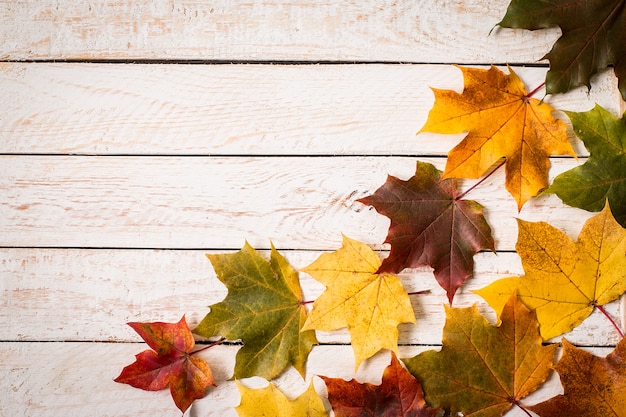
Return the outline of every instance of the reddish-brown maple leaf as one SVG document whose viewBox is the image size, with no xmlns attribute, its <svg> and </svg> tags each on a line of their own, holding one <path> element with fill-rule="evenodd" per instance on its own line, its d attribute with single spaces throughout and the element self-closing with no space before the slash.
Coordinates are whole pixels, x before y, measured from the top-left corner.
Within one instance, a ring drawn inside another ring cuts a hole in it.
<svg viewBox="0 0 626 417">
<path fill-rule="evenodd" d="M 162 390 L 169 385 L 172 397 L 177 407 L 184 413 L 194 400 L 204 397 L 207 386 L 214 385 L 211 369 L 207 362 L 202 359 L 190 356 L 195 343 L 191 332 L 184 317 L 177 323 L 166 323 L 162 322 L 144 323 L 134 322 L 128 323 L 153 350 L 146 350 L 136 355 L 136 361 L 125 367 L 115 381 L 128 384 L 134 387 L 150 391 Z"/>
<path fill-rule="evenodd" d="M 563 344 L 563 356 L 555 367 L 559 375 L 564 388 L 564 394 L 556 396 L 544 402 L 527 408 L 543 417 L 575 416 L 580 417 L 626 417 L 626 339 L 622 339 L 613 352 L 604 358 L 595 356 L 570 344 L 564 339 Z"/>
<path fill-rule="evenodd" d="M 482 213 L 482 206 L 475 201 L 459 199 L 457 180 L 453 178 L 441 180 L 441 172 L 432 165 L 418 161 L 415 175 L 408 180 L 404 181 L 389 175 L 386 182 L 373 195 L 360 199 L 362 203 L 373 206 L 378 212 L 390 218 L 391 222 L 385 243 L 391 243 L 390 253 L 376 273 L 399 273 L 403 268 L 427 265 L 433 267 L 435 277 L 440 285 L 446 290 L 450 304 L 457 289 L 472 274 L 474 264 L 473 255 L 483 249 L 494 250 L 494 242 L 490 228 Z"/>
<path fill-rule="evenodd" d="M 425 402 L 421 384 L 400 363 L 393 352 L 391 363 L 384 371 L 381 385 L 375 385 L 368 383 L 360 383 L 354 380 L 347 381 L 337 378 L 321 377 L 327 385 L 329 401 L 336 416 L 355 417 L 375 416 L 414 417 L 433 417 L 437 415 L 438 409 L 429 407 Z"/>
</svg>

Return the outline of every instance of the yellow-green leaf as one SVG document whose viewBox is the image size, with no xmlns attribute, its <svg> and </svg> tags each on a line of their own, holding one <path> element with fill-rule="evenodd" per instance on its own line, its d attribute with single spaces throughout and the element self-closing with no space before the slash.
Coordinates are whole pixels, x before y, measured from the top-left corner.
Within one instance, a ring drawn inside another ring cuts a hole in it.
<svg viewBox="0 0 626 417">
<path fill-rule="evenodd" d="M 376 274 L 381 262 L 377 254 L 366 245 L 343 236 L 343 243 L 340 249 L 332 253 L 323 254 L 314 262 L 303 270 L 327 287 L 326 291 L 314 302 L 312 310 L 302 330 L 313 330 L 330 331 L 348 327 L 358 368 L 362 361 L 372 356 L 382 349 L 388 349 L 397 353 L 398 325 L 406 322 L 415 323 L 415 318 L 409 297 L 398 278 L 390 274 Z"/>
<path fill-rule="evenodd" d="M 275 386 L 270 383 L 268 387 L 257 389 L 251 389 L 239 383 L 236 383 L 241 395 L 241 403 L 235 409 L 240 417 L 325 417 L 328 415 L 321 399 L 316 392 L 312 382 L 307 390 L 297 398 L 291 401 Z"/>
<path fill-rule="evenodd" d="M 289 364 L 293 364 L 300 373 L 304 374 L 305 363 L 312 346 L 317 342 L 313 331 L 301 331 L 307 315 L 302 298 L 297 272 L 288 263 L 272 246 L 270 262 L 266 260 L 246 242 L 241 250 L 233 254 L 208 255 L 218 277 L 228 288 L 226 300 L 211 306 L 211 310 L 194 330 L 197 334 L 207 337 L 220 335 L 232 340 L 242 339 L 244 346 L 237 352 L 234 377 L 241 378 L 256 376 L 272 379 L 280 375 Z"/>
<path fill-rule="evenodd" d="M 607 204 L 601 212 L 586 222 L 576 242 L 554 227 L 544 222 L 535 223 L 518 220 L 519 230 L 517 250 L 521 258 L 525 273 L 522 277 L 514 277 L 501 279 L 475 292 L 482 297 L 499 313 L 511 292 L 517 290 L 520 298 L 528 307 L 536 313 L 542 337 L 546 340 L 572 330 L 590 315 L 596 305 L 603 305 L 614 300 L 626 291 L 626 231 L 614 219 Z"/>
<path fill-rule="evenodd" d="M 443 333 L 442 349 L 438 351 L 427 351 L 404 361 L 408 369 L 421 382 L 427 403 L 440 408 L 454 415 L 459 412 L 468 417 L 499 417 L 540 386 L 550 373 L 557 345 L 542 346 L 535 315 L 512 293 L 503 309 L 502 322 L 499 327 L 489 325 L 486 319 L 480 315 L 476 307 L 459 309 L 446 306 L 446 321 Z"/>
</svg>

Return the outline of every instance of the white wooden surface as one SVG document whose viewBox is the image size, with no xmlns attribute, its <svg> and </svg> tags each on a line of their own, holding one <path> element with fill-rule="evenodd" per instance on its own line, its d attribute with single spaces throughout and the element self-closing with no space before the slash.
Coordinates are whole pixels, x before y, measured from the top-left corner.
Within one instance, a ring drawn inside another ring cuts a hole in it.
<svg viewBox="0 0 626 417">
<path fill-rule="evenodd" d="M 434 100 L 429 87 L 461 89 L 460 71 L 446 63 L 483 64 L 496 63 L 535 64 L 549 49 L 559 30 L 531 32 L 491 29 L 506 10 L 507 0 L 339 1 L 167 1 L 0 1 L 0 270 L 0 416 L 166 416 L 178 414 L 167 392 L 144 392 L 111 381 L 145 346 L 125 323 L 131 321 L 178 320 L 183 313 L 194 326 L 226 293 L 203 254 L 235 251 L 246 240 L 259 249 L 268 249 L 270 238 L 296 268 L 306 266 L 321 253 L 339 248 L 342 232 L 385 252 L 384 239 L 389 220 L 355 201 L 380 187 L 389 173 L 406 179 L 413 174 L 416 158 L 444 168 L 446 153 L 460 138 L 424 134 L 416 136 Z M 482 203 L 494 233 L 498 252 L 477 254 L 475 275 L 454 299 L 455 307 L 475 303 L 492 319 L 494 314 L 470 291 L 498 278 L 523 273 L 515 252 L 516 218 L 547 221 L 575 237 L 590 213 L 565 207 L 553 196 L 531 200 L 519 214 L 499 172 L 467 196 Z M 411 297 L 419 324 L 400 328 L 401 351 L 406 357 L 440 344 L 444 296 L 427 267 L 403 272 L 400 277 L 409 292 L 430 289 L 431 293 Z M 321 334 L 308 362 L 306 382 L 292 369 L 276 381 L 290 398 L 303 391 L 312 375 L 353 378 L 354 362 L 346 330 Z M 237 346 L 219 346 L 202 354 L 213 366 L 219 386 L 188 410 L 188 416 L 233 416 L 240 397 L 231 378 Z M 586 111 L 598 102 L 619 116 L 625 109 L 610 71 L 596 78 L 590 94 L 582 89 L 545 100 L 559 109 Z M 596 313 L 566 338 L 604 356 L 618 339 L 605 319 Z M 389 355 L 382 352 L 357 372 L 358 379 L 378 382 Z M 514 66 L 530 90 L 541 83 L 547 68 Z M 580 160 L 552 158 L 551 177 L 585 161 L 585 148 L 574 142 Z M 324 288 L 305 274 L 301 276 L 305 299 L 315 299 Z M 548 398 L 560 389 L 557 377 L 527 401 Z M 606 306 L 614 318 L 626 323 L 624 299 Z M 245 382 L 252 385 L 264 384 L 257 378 Z M 324 387 L 318 378 L 316 386 L 323 395 Z M 462 181 L 466 190 L 474 181 Z M 514 410 L 507 417 L 523 416 Z"/>
</svg>

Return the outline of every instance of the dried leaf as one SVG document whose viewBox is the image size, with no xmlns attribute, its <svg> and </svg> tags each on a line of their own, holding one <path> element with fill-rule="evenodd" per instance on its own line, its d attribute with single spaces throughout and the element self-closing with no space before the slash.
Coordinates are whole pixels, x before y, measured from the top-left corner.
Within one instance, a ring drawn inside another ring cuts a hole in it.
<svg viewBox="0 0 626 417">
<path fill-rule="evenodd" d="M 479 178 L 502 158 L 506 158 L 506 188 L 516 200 L 520 210 L 526 201 L 548 186 L 549 155 L 576 155 L 567 139 L 566 125 L 552 116 L 553 108 L 544 102 L 528 97 L 524 85 L 512 69 L 508 76 L 493 66 L 488 70 L 459 67 L 463 73 L 465 82 L 463 94 L 459 94 L 454 91 L 434 89 L 435 103 L 421 132 L 430 132 L 447 134 L 468 132 L 467 137 L 449 152 L 443 178 Z"/>
<path fill-rule="evenodd" d="M 207 387 L 214 384 L 211 370 L 207 362 L 202 359 L 190 355 L 195 343 L 191 332 L 184 317 L 177 323 L 166 323 L 162 322 L 144 323 L 133 322 L 128 323 L 153 350 L 146 350 L 136 355 L 136 361 L 130 365 L 126 366 L 114 381 L 127 384 L 137 388 L 152 391 L 162 390 L 169 385 L 171 394 L 177 407 L 184 413 L 194 400 L 203 398 Z"/>
<path fill-rule="evenodd" d="M 522 302 L 537 314 L 542 337 L 546 340 L 571 330 L 589 316 L 596 305 L 603 305 L 614 300 L 626 291 L 626 231 L 614 219 L 607 204 L 604 210 L 586 222 L 576 242 L 557 229 L 544 222 L 533 223 L 518 220 L 519 230 L 517 250 L 521 257 L 525 276 L 501 279 L 475 292 L 487 301 L 496 312 L 500 312 L 508 296 L 513 290 L 517 290 Z"/>
<path fill-rule="evenodd" d="M 322 401 L 316 392 L 312 382 L 306 391 L 293 401 L 289 401 L 279 389 L 275 385 L 271 384 L 267 387 L 259 389 L 254 389 L 248 388 L 241 384 L 237 383 L 238 388 L 241 394 L 241 403 L 235 409 L 240 417 L 324 417 L 328 416 Z"/>
<path fill-rule="evenodd" d="M 502 415 L 523 398 L 538 388 L 549 375 L 557 345 L 543 346 L 535 316 L 512 294 L 503 310 L 501 327 L 491 326 L 478 312 L 476 307 L 458 309 L 446 307 L 446 322 L 443 332 L 442 351 L 427 351 L 404 361 L 410 372 L 420 380 L 426 396 L 427 403 L 452 413 L 462 413 L 467 417 L 496 417 Z"/>
<path fill-rule="evenodd" d="M 528 408 L 543 417 L 560 417 L 565 416 L 588 417 L 626 417 L 626 339 L 622 339 L 613 352 L 605 358 L 597 357 L 563 340 L 563 356 L 555 367 L 560 376 L 561 382 L 564 388 L 564 394 L 552 398 L 546 401 Z"/>
<path fill-rule="evenodd" d="M 473 255 L 483 249 L 494 250 L 494 242 L 491 234 L 491 230 L 482 213 L 482 206 L 474 201 L 458 199 L 457 179 L 440 180 L 441 173 L 431 164 L 417 161 L 416 174 L 406 182 L 390 175 L 385 183 L 373 195 L 360 199 L 362 203 L 373 206 L 380 213 L 390 218 L 391 222 L 385 243 L 391 243 L 390 256 L 384 260 L 378 272 L 399 273 L 403 268 L 427 265 L 433 267 L 435 277 L 441 287 L 445 288 L 450 304 L 458 287 L 473 274 Z"/>
<path fill-rule="evenodd" d="M 368 417 L 373 416 L 382 417 L 386 416 L 401 417 L 435 417 L 439 411 L 426 405 L 421 385 L 400 363 L 393 352 L 391 363 L 384 371 L 381 385 L 375 385 L 368 383 L 359 383 L 355 380 L 347 381 L 337 378 L 321 377 L 326 384 L 330 403 L 336 416 L 341 417 Z"/>
<path fill-rule="evenodd" d="M 317 343 L 313 330 L 300 332 L 307 316 L 302 297 L 298 274 L 272 246 L 270 262 L 268 262 L 246 242 L 243 248 L 234 254 L 208 255 L 219 279 L 227 286 L 229 291 L 225 300 L 211 306 L 211 310 L 193 331 L 198 334 L 206 337 L 220 335 L 232 340 L 242 339 L 244 345 L 237 353 L 234 375 L 237 379 L 254 376 L 272 379 L 280 375 L 290 363 L 303 375 L 306 360 L 313 345 Z"/>
<path fill-rule="evenodd" d="M 325 285 L 328 289 L 313 303 L 313 308 L 302 330 L 316 330 L 329 331 L 347 327 L 351 336 L 357 369 L 362 361 L 372 356 L 381 349 L 389 349 L 397 353 L 398 325 L 405 322 L 415 323 L 415 318 L 409 297 L 398 278 L 394 275 L 376 273 L 381 263 L 377 254 L 366 245 L 343 236 L 343 243 L 340 249 L 332 253 L 323 254 L 314 262 L 303 270 Z"/>
</svg>

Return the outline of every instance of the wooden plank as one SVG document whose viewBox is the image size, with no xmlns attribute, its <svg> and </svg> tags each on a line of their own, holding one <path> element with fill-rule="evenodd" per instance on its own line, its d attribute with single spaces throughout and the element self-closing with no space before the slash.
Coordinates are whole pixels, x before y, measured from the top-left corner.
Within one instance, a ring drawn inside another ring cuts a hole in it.
<svg viewBox="0 0 626 417">
<path fill-rule="evenodd" d="M 0 274 L 3 278 L 0 297 L 0 340 L 28 340 L 139 341 L 138 336 L 125 323 L 129 321 L 177 321 L 184 313 L 191 326 L 195 326 L 209 311 L 208 306 L 222 300 L 227 294 L 226 288 L 220 283 L 203 251 L 141 250 L 31 249 L 0 249 Z M 418 322 L 416 326 L 407 324 L 400 327 L 400 344 L 441 344 L 441 331 L 445 320 L 443 304 L 447 302 L 445 292 L 437 285 L 430 268 L 407 270 L 399 275 L 408 292 L 431 290 L 428 294 L 413 295 L 411 299 Z M 454 300 L 454 307 L 468 307 L 476 302 L 483 314 L 495 321 L 494 314 L 481 298 L 471 292 L 501 278 L 523 274 L 521 263 L 516 253 L 485 253 L 476 254 L 475 275 L 459 291 Z M 598 312 L 565 337 L 573 343 L 602 346 L 617 344 L 618 336 L 608 321 Z M 285 256 L 295 268 L 303 268 L 315 260 L 321 252 L 303 251 L 284 251 Z M 307 274 L 301 273 L 304 300 L 315 300 L 325 288 Z M 320 343 L 350 343 L 349 333 L 342 331 L 318 332 Z M 625 311 L 619 302 L 607 304 L 607 309 L 618 322 Z"/>
<path fill-rule="evenodd" d="M 218 65 L 204 66 L 170 65 L 38 64 L 0 63 L 0 90 L 4 91 L 0 109 L 0 153 L 87 154 L 243 155 L 312 155 L 362 154 L 379 155 L 444 155 L 457 144 L 462 135 L 415 134 L 425 122 L 435 98 L 429 87 L 462 90 L 462 72 L 450 65 Z M 583 87 L 566 95 L 547 96 L 546 101 L 557 109 L 576 111 L 590 110 L 596 102 L 621 116 L 621 100 L 614 77 L 608 73 L 598 78 L 589 94 Z M 531 90 L 544 81 L 546 69 L 517 67 L 516 71 Z M 586 154 L 585 148 L 571 135 L 580 155 Z"/>
<path fill-rule="evenodd" d="M 191 0 L 160 0 L 142 4 L 129 0 L 111 1 L 97 0 L 86 3 L 50 0 L 29 0 L 18 2 L 0 2 L 0 58 L 15 60 L 38 59 L 181 59 L 204 60 L 314 60 L 474 63 L 538 62 L 559 36 L 559 30 L 530 31 L 502 29 L 489 33 L 506 11 L 509 0 L 454 0 L 448 1 L 370 0 L 342 2 L 280 0 L 257 2 L 237 0 L 217 0 L 210 3 Z"/>
<path fill-rule="evenodd" d="M 1 343 L 0 348 L 0 370 L 5 377 L 0 380 L 0 414 L 10 416 L 21 416 L 56 417 L 60 415 L 90 415 L 118 417 L 165 416 L 175 415 L 177 411 L 167 390 L 156 392 L 141 391 L 113 381 L 124 366 L 134 361 L 134 355 L 147 347 L 142 344 L 94 343 Z M 273 382 L 290 398 L 294 398 L 305 390 L 312 379 L 319 394 L 325 397 L 325 388 L 322 380 L 313 375 L 350 379 L 356 376 L 359 381 L 380 384 L 382 371 L 389 363 L 388 353 L 378 355 L 364 363 L 355 375 L 350 346 L 318 346 L 313 349 L 308 361 L 306 381 L 292 368 Z M 211 364 L 217 384 L 216 388 L 210 388 L 206 397 L 194 403 L 185 416 L 238 417 L 234 409 L 239 403 L 240 397 L 234 381 L 227 380 L 232 374 L 237 347 L 217 346 L 199 354 Z M 527 405 L 539 402 L 562 392 L 557 375 L 553 375 L 543 386 L 524 401 Z M 265 382 L 259 378 L 250 378 L 241 382 L 254 388 L 264 386 Z M 426 349 L 426 347 L 402 349 L 403 357 L 410 357 Z M 587 349 L 600 357 L 610 353 L 610 348 Z M 512 410 L 506 417 L 521 417 L 525 415 L 518 410 Z"/>
<path fill-rule="evenodd" d="M 389 220 L 356 200 L 372 193 L 384 183 L 388 174 L 407 179 L 415 173 L 415 158 L 349 157 L 323 158 L 289 157 L 230 158 L 190 157 L 154 157 L 2 156 L 0 160 L 0 214 L 0 246 L 50 247 L 227 248 L 240 248 L 245 238 L 257 248 L 269 248 L 268 241 L 272 238 L 277 247 L 293 249 L 335 249 L 340 246 L 341 232 L 380 248 L 388 230 Z M 516 227 L 517 205 L 504 188 L 504 173 L 501 169 L 467 196 L 485 205 L 485 214 L 492 228 L 497 250 L 514 250 L 517 237 Z M 562 205 L 557 196 L 541 197 L 527 203 L 519 216 L 526 219 L 547 221 L 575 236 L 590 213 Z M 552 160 L 551 176 L 569 169 L 579 163 L 570 158 Z M 445 158 L 420 158 L 443 169 Z M 464 190 L 476 181 L 463 181 Z"/>
</svg>

